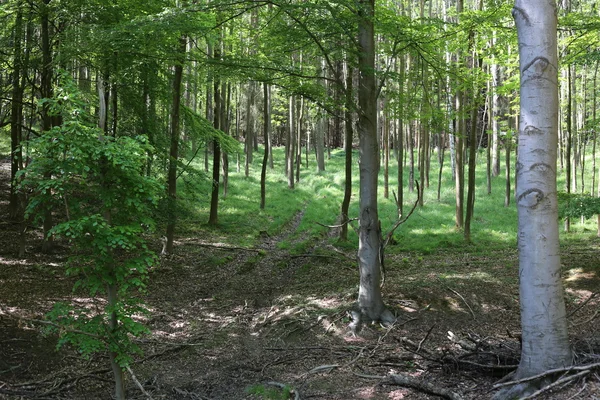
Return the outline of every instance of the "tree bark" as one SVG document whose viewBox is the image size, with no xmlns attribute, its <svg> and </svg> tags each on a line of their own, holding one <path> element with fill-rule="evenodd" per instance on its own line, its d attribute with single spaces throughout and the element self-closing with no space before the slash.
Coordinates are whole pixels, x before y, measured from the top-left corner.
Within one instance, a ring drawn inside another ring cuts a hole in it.
<svg viewBox="0 0 600 400">
<path fill-rule="evenodd" d="M 377 88 L 374 74 L 375 62 L 374 29 L 373 25 L 375 0 L 361 0 L 359 4 L 358 53 L 359 80 L 358 103 L 359 116 L 358 127 L 360 147 L 360 193 L 359 218 L 360 224 L 358 257 L 360 276 L 358 303 L 361 318 L 371 321 L 382 321 L 389 324 L 395 319 L 383 302 L 380 288 L 382 251 L 382 235 L 378 212 L 377 194 L 379 165 L 379 149 L 377 141 L 377 111 L 376 107 L 377 97 Z"/>
<path fill-rule="evenodd" d="M 559 249 L 556 175 L 558 130 L 557 19 L 555 2 L 546 0 L 516 0 L 513 11 L 518 33 L 521 78 L 520 97 L 521 109 L 520 113 L 517 178 L 519 183 L 517 189 L 519 269 L 522 336 L 521 361 L 515 375 L 516 379 L 532 376 L 550 369 L 569 366 L 573 361 L 568 339 L 567 322 L 561 276 Z M 514 386 L 508 393 L 502 393 L 496 398 L 514 398 L 531 394 L 533 390 L 530 383 Z"/>
<path fill-rule="evenodd" d="M 270 115 L 270 88 L 267 83 L 263 83 L 263 98 L 264 104 L 263 108 L 264 130 L 264 153 L 262 165 L 260 186 L 261 184 L 261 193 L 260 208 L 261 210 L 265 208 L 266 186 L 266 174 L 269 152 L 270 145 L 269 136 L 271 121 L 270 120 L 271 116 Z"/>
<path fill-rule="evenodd" d="M 345 160 L 345 173 L 344 196 L 341 208 L 341 218 L 340 241 L 347 241 L 348 232 L 349 208 L 352 192 L 352 150 L 353 134 L 352 117 L 353 87 L 353 69 L 348 63 L 348 69 L 346 78 L 345 99 L 346 104 L 345 111 L 345 138 L 344 142 Z"/>
<path fill-rule="evenodd" d="M 14 45 L 12 86 L 11 119 L 11 175 L 10 186 L 9 209 L 9 215 L 11 219 L 16 219 L 22 217 L 21 214 L 22 205 L 16 187 L 17 183 L 16 178 L 20 163 L 22 163 L 21 140 L 22 133 L 23 95 L 23 87 L 21 84 L 22 60 L 23 16 L 22 4 L 19 2 L 15 20 L 13 41 Z"/>
<path fill-rule="evenodd" d="M 183 35 L 179 40 L 178 57 L 178 61 L 174 68 L 173 91 L 173 96 L 171 116 L 171 131 L 169 161 L 168 178 L 168 215 L 167 230 L 166 234 L 167 240 L 165 251 L 169 254 L 173 254 L 173 245 L 176 222 L 177 173 L 177 168 L 180 133 L 180 115 L 181 87 L 185 54 L 187 47 L 187 39 Z"/>
</svg>

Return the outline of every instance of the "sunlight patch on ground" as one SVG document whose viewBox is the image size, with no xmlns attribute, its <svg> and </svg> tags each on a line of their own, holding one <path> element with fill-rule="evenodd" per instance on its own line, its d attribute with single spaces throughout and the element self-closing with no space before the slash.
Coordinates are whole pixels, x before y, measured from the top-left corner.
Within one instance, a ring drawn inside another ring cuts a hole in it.
<svg viewBox="0 0 600 400">
<path fill-rule="evenodd" d="M 371 399 L 375 397 L 377 393 L 376 388 L 375 386 L 372 386 L 368 387 L 364 387 L 358 390 L 357 396 L 361 399 Z"/>
<path fill-rule="evenodd" d="M 443 299 L 447 302 L 447 306 L 450 310 L 460 312 L 466 312 L 463 307 L 459 304 L 458 300 L 448 296 L 445 296 Z"/>
<path fill-rule="evenodd" d="M 456 273 L 452 273 L 444 274 L 440 275 L 440 278 L 445 279 L 460 279 L 465 280 L 478 279 L 486 282 L 499 284 L 502 282 L 495 278 L 490 274 L 486 272 L 476 271 L 478 272 L 471 272 L 462 274 Z"/>
<path fill-rule="evenodd" d="M 584 272 L 582 268 L 573 268 L 568 271 L 568 276 L 566 279 L 567 282 L 571 282 L 583 279 L 592 279 L 596 278 L 596 273 L 594 272 Z"/>
<path fill-rule="evenodd" d="M 401 400 L 406 398 L 406 397 L 409 393 L 408 389 L 398 389 L 391 391 L 388 395 L 388 399 L 391 400 Z"/>
</svg>

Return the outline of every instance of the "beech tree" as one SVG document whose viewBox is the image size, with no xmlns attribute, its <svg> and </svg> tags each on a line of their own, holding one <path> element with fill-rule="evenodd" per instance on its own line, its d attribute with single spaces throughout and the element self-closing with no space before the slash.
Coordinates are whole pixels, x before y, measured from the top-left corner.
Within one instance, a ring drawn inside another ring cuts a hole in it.
<svg viewBox="0 0 600 400">
<path fill-rule="evenodd" d="M 519 262 L 522 344 L 520 365 L 515 375 L 516 379 L 532 376 L 550 369 L 569 366 L 573 361 L 568 339 L 567 324 L 560 269 L 556 175 L 558 130 L 558 75 L 556 6 L 554 1 L 540 0 L 517 0 L 513 9 L 518 35 L 521 83 L 520 88 L 520 115 L 517 172 L 518 185 L 516 193 L 518 214 Z M 504 399 L 525 397 L 535 390 L 535 383 L 525 382 L 499 393 L 495 398 Z"/>
<path fill-rule="evenodd" d="M 375 48 L 373 20 L 374 20 L 375 0 L 364 0 L 359 2 L 358 18 L 358 62 L 359 76 L 358 99 L 358 128 L 360 152 L 360 169 L 359 242 L 358 257 L 360 276 L 358 303 L 361 316 L 355 323 L 360 324 L 360 318 L 387 323 L 392 323 L 394 319 L 393 315 L 384 305 L 380 291 L 382 248 L 382 237 L 381 226 L 378 215 L 378 204 L 377 197 L 379 165 L 379 149 L 377 137 L 377 87 L 374 73 L 375 67 Z"/>
</svg>

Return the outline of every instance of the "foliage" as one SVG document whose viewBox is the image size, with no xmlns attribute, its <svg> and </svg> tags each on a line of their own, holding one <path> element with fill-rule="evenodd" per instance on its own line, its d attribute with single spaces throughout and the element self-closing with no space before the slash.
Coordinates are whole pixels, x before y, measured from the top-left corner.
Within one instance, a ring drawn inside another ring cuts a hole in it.
<svg viewBox="0 0 600 400">
<path fill-rule="evenodd" d="M 146 246 L 144 234 L 153 228 L 152 209 L 156 204 L 160 187 L 155 180 L 142 174 L 146 160 L 148 145 L 142 137 L 110 137 L 93 125 L 91 116 L 87 114 L 88 105 L 83 101 L 74 83 L 64 73 L 55 98 L 42 100 L 49 105 L 53 115 L 62 117 L 62 123 L 30 142 L 32 163 L 20 174 L 24 177 L 21 188 L 29 193 L 30 199 L 26 211 L 27 216 L 39 218 L 48 210 L 63 210 L 62 219 L 48 234 L 67 240 L 73 249 L 73 255 L 69 258 L 66 274 L 78 277 L 74 290 L 84 289 L 91 298 L 105 294 L 110 286 L 118 288 L 118 300 L 114 305 L 109 303 L 102 309 L 88 310 L 65 304 L 57 304 L 47 317 L 60 327 L 57 331 L 62 335 L 59 344 L 74 343 L 85 356 L 105 348 L 117 353 L 117 361 L 123 366 L 129 362 L 132 353 L 139 350 L 130 339 L 130 335 L 137 336 L 145 332 L 146 328 L 132 318 L 144 310 L 135 296 L 145 290 L 149 268 L 156 262 L 156 257 Z M 108 319 L 115 313 L 119 324 L 116 330 L 108 330 Z"/>
<path fill-rule="evenodd" d="M 590 218 L 596 215 L 600 215 L 600 198 L 586 194 L 559 192 L 558 194 L 559 210 L 559 218 L 563 219 L 566 218 L 577 218 L 582 217 L 586 219 Z"/>
<path fill-rule="evenodd" d="M 280 391 L 279 389 L 266 387 L 265 385 L 255 385 L 248 388 L 247 391 L 249 394 L 258 395 L 261 399 L 268 400 L 286 400 L 290 398 L 291 392 L 291 388 L 286 385 Z"/>
</svg>

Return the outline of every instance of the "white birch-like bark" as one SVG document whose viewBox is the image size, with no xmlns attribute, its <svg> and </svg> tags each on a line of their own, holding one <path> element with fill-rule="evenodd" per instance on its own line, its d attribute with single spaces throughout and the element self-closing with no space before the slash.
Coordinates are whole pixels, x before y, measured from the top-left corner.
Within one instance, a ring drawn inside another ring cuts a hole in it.
<svg viewBox="0 0 600 400">
<path fill-rule="evenodd" d="M 516 0 L 513 13 L 518 33 L 521 79 L 520 94 L 520 113 L 516 195 L 519 221 L 519 246 L 520 292 L 522 335 L 522 357 L 516 377 L 520 378 L 533 375 L 552 368 L 568 366 L 573 361 L 569 344 L 560 267 L 556 186 L 558 128 L 557 20 L 555 0 Z"/>
</svg>

